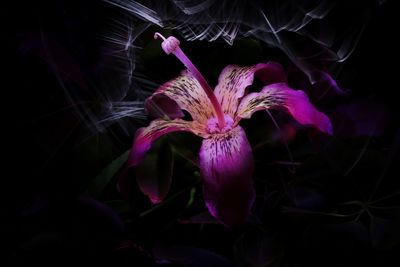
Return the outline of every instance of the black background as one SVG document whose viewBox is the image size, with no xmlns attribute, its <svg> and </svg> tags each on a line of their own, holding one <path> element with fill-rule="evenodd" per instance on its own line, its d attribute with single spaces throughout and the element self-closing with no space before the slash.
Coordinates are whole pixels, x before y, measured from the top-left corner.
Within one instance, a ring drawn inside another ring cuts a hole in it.
<svg viewBox="0 0 400 267">
<path fill-rule="evenodd" d="M 112 135 L 100 134 L 100 144 L 110 144 L 106 148 L 86 142 L 87 132 L 74 112 L 67 108 L 69 103 L 57 77 L 37 41 L 43 31 L 55 37 L 77 61 L 84 75 L 90 73 L 93 80 L 93 71 L 101 60 L 102 44 L 98 37 L 108 27 L 104 18 L 119 14 L 118 10 L 102 2 L 92 1 L 78 2 L 56 1 L 52 2 L 37 1 L 25 3 L 20 2 L 3 9 L 4 48 L 2 97 L 4 146 L 2 160 L 5 165 L 2 174 L 3 217 L 1 225 L 4 260 L 14 266 L 68 266 L 80 263 L 115 266 L 230 266 L 228 260 L 240 266 L 254 266 L 257 258 L 269 257 L 273 263 L 258 266 L 399 266 L 398 254 L 400 250 L 399 195 L 387 199 L 382 205 L 393 209 L 389 216 L 386 209 L 374 223 L 365 213 L 358 221 L 366 230 L 353 225 L 343 224 L 302 214 L 285 214 L 284 209 L 290 201 L 280 203 L 277 207 L 267 208 L 265 213 L 260 213 L 260 202 L 254 209 L 256 214 L 261 214 L 262 228 L 252 224 L 229 229 L 214 224 L 202 226 L 181 224 L 177 221 L 185 199 L 178 198 L 168 207 L 144 219 L 137 217 L 150 205 L 136 187 L 133 209 L 119 218 L 117 213 L 101 204 L 104 200 L 118 196 L 111 184 L 107 194 L 99 199 L 87 197 L 84 193 L 89 183 L 108 162 L 129 148 L 131 137 L 122 135 L 116 140 Z M 379 104 L 385 111 L 378 134 L 373 136 L 352 136 L 340 135 L 331 140 L 321 157 L 330 153 L 331 167 L 325 162 L 318 162 L 299 172 L 304 179 L 326 179 L 329 190 L 318 191 L 326 200 L 320 209 L 327 211 L 337 211 L 337 203 L 364 199 L 381 178 L 376 194 L 383 199 L 399 191 L 398 155 L 400 140 L 398 106 L 398 76 L 396 15 L 393 0 L 380 5 L 374 1 L 360 1 L 359 5 L 369 5 L 372 12 L 360 41 L 351 57 L 344 64 L 338 82 L 353 92 L 344 100 L 322 103 L 322 109 L 333 111 L 337 103 L 351 103 L 361 100 Z M 224 44 L 205 44 L 206 48 L 201 48 L 203 42 L 194 45 L 193 60 L 200 59 L 203 52 L 218 49 L 227 51 L 216 68 L 229 64 L 229 48 Z M 366 154 L 348 177 L 344 174 L 331 166 L 349 166 L 355 159 L 347 154 L 353 151 L 355 155 Z M 158 73 L 157 67 L 150 68 L 149 76 L 160 84 L 174 74 Z M 271 177 L 290 175 L 266 168 Z M 201 193 L 195 208 L 185 216 L 201 209 Z M 304 132 L 294 146 L 300 145 L 308 138 Z M 256 172 L 259 178 L 264 170 L 261 166 Z M 228 259 L 221 262 L 214 252 Z M 89 89 L 82 98 L 91 99 Z M 371 241 L 371 235 L 379 236 L 378 241 Z M 275 147 L 278 156 L 286 153 Z M 205 75 L 215 79 L 215 75 L 206 71 Z M 349 208 L 343 212 L 351 213 L 354 206 Z M 199 67 L 207 69 L 204 61 Z M 61 71 L 61 75 L 75 75 Z M 271 187 L 277 186 L 272 178 Z M 347 20 L 338 15 L 338 20 Z M 173 251 L 173 244 L 179 248 Z"/>
</svg>

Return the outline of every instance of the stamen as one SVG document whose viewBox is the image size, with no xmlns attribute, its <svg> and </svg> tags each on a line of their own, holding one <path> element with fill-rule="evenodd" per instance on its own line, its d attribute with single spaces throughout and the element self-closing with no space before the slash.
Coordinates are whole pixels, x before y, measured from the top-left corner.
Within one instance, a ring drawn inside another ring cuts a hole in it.
<svg viewBox="0 0 400 267">
<path fill-rule="evenodd" d="M 159 37 L 163 39 L 162 48 L 166 54 L 172 53 L 180 60 L 199 82 L 213 106 L 214 112 L 218 120 L 218 124 L 221 130 L 225 127 L 225 119 L 220 104 L 217 99 L 213 91 L 205 79 L 200 72 L 194 65 L 190 60 L 184 53 L 179 46 L 180 43 L 178 39 L 172 36 L 166 38 L 157 32 L 154 35 L 155 40 Z"/>
</svg>

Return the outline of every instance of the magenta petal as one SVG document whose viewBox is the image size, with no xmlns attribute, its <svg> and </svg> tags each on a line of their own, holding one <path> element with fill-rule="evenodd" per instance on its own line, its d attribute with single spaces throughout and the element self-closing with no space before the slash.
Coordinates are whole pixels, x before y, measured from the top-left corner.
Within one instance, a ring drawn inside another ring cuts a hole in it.
<svg viewBox="0 0 400 267">
<path fill-rule="evenodd" d="M 120 193 L 127 199 L 129 194 L 128 176 L 128 172 L 131 167 L 141 164 L 147 152 L 151 147 L 152 143 L 162 136 L 169 133 L 177 131 L 188 131 L 200 136 L 205 137 L 205 129 L 199 123 L 191 121 L 185 121 L 180 119 L 168 120 L 170 121 L 158 119 L 153 121 L 152 121 L 148 127 L 144 127 L 137 130 L 132 148 L 128 159 L 125 165 L 120 172 L 118 176 L 118 182 L 117 186 Z M 144 192 L 147 196 L 148 194 L 153 202 L 157 202 L 157 196 L 152 197 L 149 192 Z"/>
<path fill-rule="evenodd" d="M 203 140 L 202 146 L 200 152 L 200 162 L 201 174 L 204 180 L 204 198 L 208 209 L 213 216 L 225 225 L 229 226 L 245 222 L 254 200 L 254 190 L 252 181 L 253 165 L 253 159 L 251 147 L 242 128 L 238 126 L 226 133 L 220 134 L 216 134 L 207 139 Z"/>
<path fill-rule="evenodd" d="M 287 83 L 287 76 L 285 71 L 281 64 L 271 61 L 261 65 L 263 66 L 260 68 L 255 72 L 255 76 L 265 85 L 267 85 L 275 83 Z"/>
<path fill-rule="evenodd" d="M 260 93 L 252 93 L 243 98 L 238 108 L 236 116 L 236 123 L 242 118 L 250 118 L 253 113 L 259 110 L 272 109 L 282 109 L 288 111 L 300 124 L 312 126 L 320 131 L 330 134 L 332 134 L 332 126 L 330 120 L 327 116 L 316 109 L 310 102 L 307 96 L 303 91 L 297 90 L 293 90 L 284 83 L 277 83 L 264 87 Z"/>
<path fill-rule="evenodd" d="M 253 84 L 254 76 L 258 78 L 266 85 L 272 83 L 283 82 L 287 81 L 285 72 L 283 68 L 280 64 L 273 62 L 266 63 L 259 63 L 259 64 L 247 67 L 241 67 L 234 65 L 229 65 L 222 70 L 218 80 L 218 84 L 215 89 L 214 92 L 221 105 L 223 112 L 227 115 L 233 116 L 240 100 L 244 95 L 247 87 Z"/>
<path fill-rule="evenodd" d="M 325 133 L 332 134 L 332 126 L 330 120 L 327 116 L 316 109 L 310 102 L 307 96 L 303 91 L 299 90 L 294 90 L 290 88 L 284 83 L 279 83 L 264 87 L 263 92 L 273 93 L 278 95 L 280 94 L 284 96 L 284 105 L 292 116 L 300 123 L 304 125 L 308 125 L 312 126 L 320 131 Z"/>
<path fill-rule="evenodd" d="M 200 136 L 202 136 L 205 132 L 205 128 L 200 124 L 196 122 L 192 121 L 185 121 L 180 119 L 170 120 L 164 120 L 158 119 L 153 121 L 152 121 L 148 127 L 144 127 L 137 130 L 134 140 L 134 142 L 128 161 L 128 165 L 133 166 L 137 165 L 141 163 L 147 151 L 150 149 L 151 145 L 154 141 L 162 136 L 171 132 L 182 131 L 188 131 Z"/>
</svg>

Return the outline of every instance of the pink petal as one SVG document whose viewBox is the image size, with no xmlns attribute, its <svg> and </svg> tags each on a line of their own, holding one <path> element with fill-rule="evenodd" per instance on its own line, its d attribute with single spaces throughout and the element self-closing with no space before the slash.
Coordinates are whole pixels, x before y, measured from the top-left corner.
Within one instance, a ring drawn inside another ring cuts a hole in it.
<svg viewBox="0 0 400 267">
<path fill-rule="evenodd" d="M 202 146 L 200 152 L 200 167 L 202 176 L 204 180 L 204 187 L 203 187 L 205 202 L 211 214 L 222 223 L 228 226 L 244 222 L 249 213 L 254 200 L 254 192 L 252 180 L 253 162 L 252 150 L 243 130 L 239 125 L 228 132 L 221 134 L 213 134 L 210 138 L 203 140 Z"/>
<path fill-rule="evenodd" d="M 128 172 L 131 167 L 141 164 L 147 152 L 151 147 L 152 143 L 162 136 L 169 133 L 177 131 L 187 131 L 206 138 L 208 135 L 205 131 L 205 127 L 196 122 L 177 119 L 168 121 L 166 120 L 158 119 L 151 122 L 149 126 L 138 129 L 135 136 L 133 145 L 128 159 L 125 165 L 120 172 L 118 176 L 118 184 L 117 186 L 120 193 L 127 199 L 129 195 Z M 141 188 L 145 194 L 149 196 L 154 203 L 158 202 L 159 198 L 150 191 L 147 191 Z"/>
<path fill-rule="evenodd" d="M 207 96 L 197 80 L 189 71 L 185 70 L 178 77 L 162 85 L 146 102 L 146 109 L 150 114 L 159 116 L 160 113 L 166 115 L 170 118 L 174 119 L 183 116 L 183 114 L 178 108 L 188 111 L 192 117 L 194 121 L 206 123 L 207 120 L 213 116 L 213 109 Z"/>
<path fill-rule="evenodd" d="M 146 153 L 150 148 L 152 143 L 162 136 L 171 132 L 180 131 L 188 131 L 200 136 L 207 136 L 206 130 L 204 126 L 196 122 L 190 121 L 185 121 L 180 119 L 170 120 L 166 120 L 158 119 L 153 121 L 152 121 L 148 127 L 144 127 L 137 130 L 134 140 L 134 142 L 128 161 L 128 166 L 134 166 L 140 164 L 144 157 Z"/>
<path fill-rule="evenodd" d="M 215 89 L 214 93 L 221 104 L 224 113 L 233 117 L 240 99 L 244 96 L 246 88 L 253 83 L 254 75 L 258 78 L 265 84 L 281 82 L 286 82 L 286 77 L 285 72 L 280 64 L 273 62 L 269 62 L 267 63 L 262 63 L 248 67 L 241 67 L 233 65 L 230 65 L 224 68 L 219 77 L 218 84 Z"/>
<path fill-rule="evenodd" d="M 265 64 L 262 64 L 262 67 L 258 68 L 255 74 L 256 78 L 260 80 L 264 85 L 268 85 L 276 83 L 287 83 L 287 76 L 285 71 L 282 65 L 276 62 L 270 61 Z"/>
<path fill-rule="evenodd" d="M 307 96 L 303 91 L 297 90 L 293 90 L 284 83 L 277 83 L 266 86 L 260 93 L 252 93 L 243 98 L 238 108 L 236 116 L 236 123 L 242 118 L 250 118 L 253 113 L 259 110 L 272 109 L 283 109 L 287 111 L 300 123 L 304 125 L 309 125 L 325 133 L 332 134 L 332 126 L 328 117 L 324 114 L 318 111 L 310 102 Z"/>
</svg>

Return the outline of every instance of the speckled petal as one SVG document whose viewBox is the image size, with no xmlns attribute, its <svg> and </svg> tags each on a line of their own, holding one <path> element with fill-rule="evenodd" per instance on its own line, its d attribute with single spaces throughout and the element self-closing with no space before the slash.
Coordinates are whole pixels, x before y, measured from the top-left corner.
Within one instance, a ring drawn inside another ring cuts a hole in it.
<svg viewBox="0 0 400 267">
<path fill-rule="evenodd" d="M 152 121 L 148 127 L 144 127 L 137 130 L 134 140 L 134 143 L 127 163 L 130 166 L 134 166 L 140 164 L 147 151 L 150 149 L 152 143 L 162 136 L 169 133 L 179 131 L 184 131 L 191 132 L 199 136 L 203 137 L 207 137 L 209 135 L 206 131 L 205 126 L 193 121 L 186 121 L 179 119 L 171 120 L 167 121 L 167 120 L 158 119 L 153 121 Z"/>
<path fill-rule="evenodd" d="M 264 85 L 280 82 L 286 82 L 286 76 L 283 68 L 280 64 L 273 62 L 269 62 L 267 63 L 262 63 L 248 67 L 241 67 L 234 65 L 230 65 L 224 68 L 219 77 L 218 84 L 216 87 L 214 92 L 221 105 L 223 112 L 228 115 L 233 116 L 236 111 L 239 100 L 244 96 L 246 88 L 253 83 L 254 76 L 257 76 Z"/>
<path fill-rule="evenodd" d="M 293 90 L 284 83 L 277 83 L 264 87 L 260 93 L 252 93 L 243 98 L 238 108 L 236 116 L 235 123 L 238 123 L 239 120 L 243 118 L 250 118 L 253 113 L 259 110 L 270 109 L 282 109 L 289 112 L 298 122 L 304 125 L 309 125 L 325 133 L 332 134 L 332 126 L 328 117 L 316 109 L 310 102 L 307 96 L 303 91 L 297 90 Z"/>
<path fill-rule="evenodd" d="M 245 222 L 254 200 L 254 192 L 252 180 L 253 164 L 253 159 L 251 147 L 242 128 L 238 126 L 228 132 L 220 134 L 213 134 L 210 138 L 203 140 L 202 146 L 200 152 L 200 162 L 201 174 L 204 180 L 204 185 L 203 189 L 205 202 L 210 213 L 223 224 L 229 226 Z"/>
<path fill-rule="evenodd" d="M 180 119 L 168 120 L 157 119 L 152 121 L 148 127 L 144 127 L 137 130 L 131 150 L 127 161 L 119 173 L 117 187 L 120 193 L 127 199 L 129 194 L 128 177 L 128 173 L 131 167 L 141 164 L 147 152 L 151 147 L 152 143 L 162 136 L 169 133 L 179 131 L 185 131 L 193 133 L 204 138 L 210 136 L 206 131 L 205 126 L 193 121 L 185 121 Z M 157 198 L 150 195 L 152 192 L 143 192 L 151 197 L 150 198 L 154 203 Z"/>
<path fill-rule="evenodd" d="M 188 111 L 192 117 L 194 121 L 197 121 L 201 123 L 206 123 L 207 120 L 213 116 L 213 110 L 210 101 L 199 83 L 188 70 L 184 70 L 178 77 L 162 85 L 146 102 L 146 110 L 152 115 L 156 114 L 159 118 L 162 112 L 170 118 L 174 119 L 183 116 L 183 113 L 179 110 L 177 110 L 178 107 L 170 104 L 173 100 L 179 107 L 181 109 Z M 165 96 L 169 98 L 167 103 L 165 97 Z"/>
</svg>

